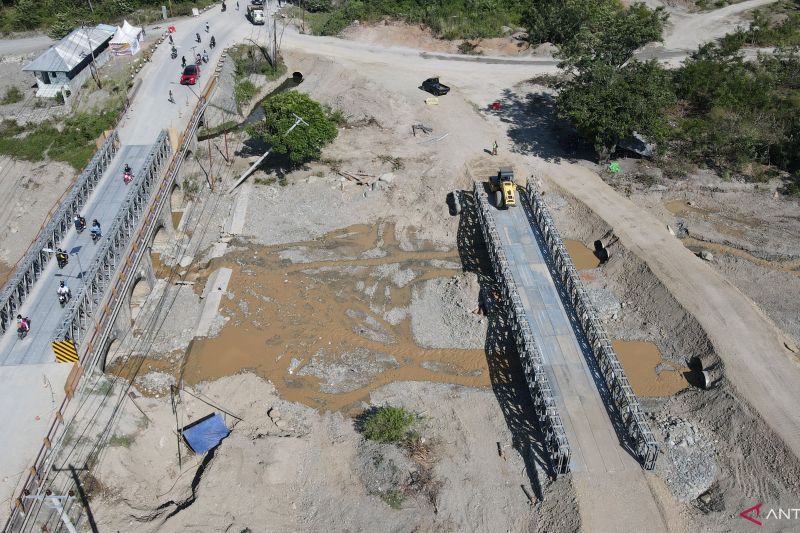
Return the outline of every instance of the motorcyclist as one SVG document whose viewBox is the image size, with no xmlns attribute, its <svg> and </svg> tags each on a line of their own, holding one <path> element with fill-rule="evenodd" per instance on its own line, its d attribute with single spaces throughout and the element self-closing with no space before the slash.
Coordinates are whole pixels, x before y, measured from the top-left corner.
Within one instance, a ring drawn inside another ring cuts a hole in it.
<svg viewBox="0 0 800 533">
<path fill-rule="evenodd" d="M 186 60 L 185 56 L 182 56 L 182 67 L 185 68 L 186 66 Z"/>
<path fill-rule="evenodd" d="M 205 26 L 205 30 L 207 34 L 208 33 L 210 28 L 209 22 L 206 22 Z"/>
<path fill-rule="evenodd" d="M 201 42 L 201 38 L 199 33 L 196 33 L 196 42 L 199 43 Z"/>
<path fill-rule="evenodd" d="M 22 317 L 19 313 L 17 316 L 17 331 L 21 333 L 26 333 L 30 331 L 30 319 L 27 317 Z"/>
<path fill-rule="evenodd" d="M 210 48 L 212 48 L 213 49 L 216 45 L 216 41 L 214 37 L 215 36 L 211 36 L 210 43 Z"/>
<path fill-rule="evenodd" d="M 175 46 L 173 45 L 171 48 L 171 56 L 172 58 L 176 58 L 177 56 L 177 50 Z"/>
<path fill-rule="evenodd" d="M 130 166 L 126 163 L 124 167 L 124 173 L 129 174 L 133 171 L 132 170 Z"/>
<path fill-rule="evenodd" d="M 56 252 L 56 257 L 59 268 L 62 268 L 68 264 L 68 254 L 64 251 L 62 249 L 58 248 Z"/>
<path fill-rule="evenodd" d="M 71 291 L 70 289 L 63 280 L 59 282 L 59 289 L 58 287 L 57 292 L 60 302 L 63 297 L 63 303 L 66 303 L 71 297 Z"/>
<path fill-rule="evenodd" d="M 84 217 L 78 214 L 76 214 L 73 220 L 74 222 L 75 227 L 78 232 L 80 232 L 84 230 L 86 225 L 86 222 Z"/>
<path fill-rule="evenodd" d="M 202 63 L 202 58 L 200 54 L 198 53 L 197 52 L 196 59 L 196 65 L 200 66 L 199 65 Z"/>
<path fill-rule="evenodd" d="M 92 235 L 93 238 L 98 238 L 102 236 L 100 224 L 95 218 L 92 223 L 92 226 L 90 231 Z"/>
<path fill-rule="evenodd" d="M 207 52 L 204 48 L 202 58 L 203 62 L 207 63 L 209 59 L 209 57 Z"/>
<path fill-rule="evenodd" d="M 172 103 L 176 103 L 175 102 L 172 91 L 170 89 L 169 92 L 168 101 Z"/>
<path fill-rule="evenodd" d="M 224 12 L 226 11 L 227 7 L 225 2 L 223 0 L 222 5 L 221 11 Z"/>
<path fill-rule="evenodd" d="M 171 45 L 174 45 L 174 42 L 172 34 L 169 34 L 169 41 Z"/>
</svg>

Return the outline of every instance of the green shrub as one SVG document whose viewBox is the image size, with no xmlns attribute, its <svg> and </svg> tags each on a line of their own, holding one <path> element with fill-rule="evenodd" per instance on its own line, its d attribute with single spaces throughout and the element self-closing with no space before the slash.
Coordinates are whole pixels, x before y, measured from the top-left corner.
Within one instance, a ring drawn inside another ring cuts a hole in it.
<svg viewBox="0 0 800 533">
<path fill-rule="evenodd" d="M 257 92 L 256 86 L 248 79 L 245 79 L 235 84 L 235 96 L 237 104 L 242 105 L 250 102 Z"/>
<path fill-rule="evenodd" d="M 293 90 L 274 95 L 264 102 L 265 119 L 248 127 L 247 131 L 251 136 L 262 139 L 271 146 L 274 153 L 286 156 L 292 166 L 298 166 L 308 161 L 319 159 L 322 147 L 334 140 L 338 133 L 336 125 L 325 108 L 305 94 Z M 295 124 L 297 116 L 302 117 L 305 123 L 300 123 L 287 133 Z"/>
<path fill-rule="evenodd" d="M 417 416 L 400 407 L 385 406 L 376 409 L 367 415 L 364 421 L 363 428 L 363 433 L 366 438 L 377 442 L 388 443 L 400 442 L 405 436 L 411 426 L 416 420 Z"/>
<path fill-rule="evenodd" d="M 3 98 L 3 104 L 16 104 L 17 102 L 21 102 L 23 97 L 22 93 L 16 85 L 13 85 L 6 90 L 6 94 Z"/>
</svg>

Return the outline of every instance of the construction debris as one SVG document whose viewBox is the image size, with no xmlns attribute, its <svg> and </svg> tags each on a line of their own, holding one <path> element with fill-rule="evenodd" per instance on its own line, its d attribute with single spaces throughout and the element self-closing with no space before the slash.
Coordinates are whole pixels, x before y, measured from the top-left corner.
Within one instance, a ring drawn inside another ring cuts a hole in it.
<svg viewBox="0 0 800 533">
<path fill-rule="evenodd" d="M 425 134 L 431 134 L 433 130 L 434 129 L 421 123 L 419 124 L 412 124 L 412 132 L 415 137 L 416 135 L 418 130 Z"/>
</svg>

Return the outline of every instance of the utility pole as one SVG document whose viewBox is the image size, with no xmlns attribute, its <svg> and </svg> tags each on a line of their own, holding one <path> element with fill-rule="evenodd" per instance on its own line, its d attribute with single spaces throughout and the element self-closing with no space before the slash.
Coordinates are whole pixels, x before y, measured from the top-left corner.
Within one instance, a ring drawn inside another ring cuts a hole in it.
<svg viewBox="0 0 800 533">
<path fill-rule="evenodd" d="M 82 504 L 85 509 L 88 523 L 93 533 L 99 533 L 99 531 L 87 498 L 77 473 L 77 469 L 70 463 L 66 469 L 60 469 L 53 466 L 53 470 L 56 472 L 69 471 L 72 477 Z M 70 532 L 71 533 L 76 533 L 74 528 L 70 530 L 69 527 L 64 519 L 67 516 L 61 511 L 62 521 Z M 85 466 L 79 469 L 85 471 L 89 469 Z"/>
<path fill-rule="evenodd" d="M 229 162 L 228 146 L 227 139 L 227 132 L 226 130 L 223 134 L 225 150 L 225 160 Z"/>
<path fill-rule="evenodd" d="M 212 172 L 212 153 L 211 146 L 210 137 L 206 140 L 208 140 L 209 165 L 209 183 L 211 187 L 212 193 L 214 190 Z"/>
<path fill-rule="evenodd" d="M 88 27 L 84 26 L 84 31 L 91 56 L 92 72 L 98 87 L 102 89 L 102 84 L 98 72 L 95 60 L 94 48 L 93 47 L 89 36 Z"/>
<path fill-rule="evenodd" d="M 271 152 L 271 149 L 264 154 L 242 174 L 240 178 L 227 192 L 230 193 L 246 180 L 246 179 L 263 161 Z M 310 126 L 303 118 L 293 113 L 296 119 L 295 123 L 284 133 L 284 137 L 292 131 L 301 123 L 307 126 Z"/>
<path fill-rule="evenodd" d="M 90 9 L 91 12 L 94 13 L 93 8 L 93 6 L 91 0 L 88 0 L 88 2 Z"/>
<path fill-rule="evenodd" d="M 273 61 L 273 72 L 276 72 L 278 67 L 278 62 L 279 60 L 277 54 L 277 36 L 276 25 L 277 23 L 275 18 L 273 16 L 273 55 L 272 53 Z"/>
</svg>

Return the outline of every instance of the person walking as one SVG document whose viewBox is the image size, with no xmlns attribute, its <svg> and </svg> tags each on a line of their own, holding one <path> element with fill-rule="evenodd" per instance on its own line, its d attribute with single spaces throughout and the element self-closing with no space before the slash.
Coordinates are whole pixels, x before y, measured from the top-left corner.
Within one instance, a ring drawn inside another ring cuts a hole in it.
<svg viewBox="0 0 800 533">
<path fill-rule="evenodd" d="M 176 103 L 175 102 L 172 91 L 170 89 L 169 92 L 169 99 L 168 97 L 169 102 L 174 103 Z"/>
<path fill-rule="evenodd" d="M 239 5 L 239 1 L 237 0 L 236 5 L 236 10 L 239 10 L 240 9 Z"/>
<path fill-rule="evenodd" d="M 495 156 L 497 155 L 498 151 L 498 144 L 496 140 L 493 142 L 492 149 L 492 155 Z"/>
<path fill-rule="evenodd" d="M 210 25 L 209 27 L 209 22 L 206 22 L 205 27 L 206 34 L 207 33 L 209 33 Z"/>
</svg>

